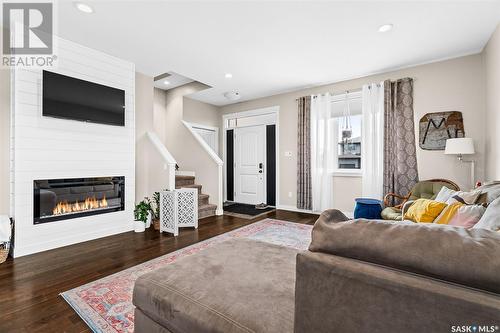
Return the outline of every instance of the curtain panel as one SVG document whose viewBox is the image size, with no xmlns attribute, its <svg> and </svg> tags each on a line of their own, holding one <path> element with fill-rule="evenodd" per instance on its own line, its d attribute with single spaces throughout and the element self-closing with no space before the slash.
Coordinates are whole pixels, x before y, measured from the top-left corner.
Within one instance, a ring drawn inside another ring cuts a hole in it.
<svg viewBox="0 0 500 333">
<path fill-rule="evenodd" d="M 312 210 L 312 187 L 311 164 L 311 96 L 306 96 L 298 99 L 298 127 L 297 150 L 297 208 L 307 210 Z"/>
<path fill-rule="evenodd" d="M 311 103 L 311 165 L 312 187 L 312 210 L 316 212 L 321 212 L 332 207 L 333 189 L 333 180 L 332 173 L 336 159 L 338 136 L 338 132 L 333 129 L 331 125 L 332 113 L 332 95 L 328 93 L 314 96 Z"/>
<path fill-rule="evenodd" d="M 363 176 L 362 181 L 362 193 L 363 197 L 374 198 L 381 200 L 384 195 L 384 190 L 383 186 L 384 176 L 383 167 L 384 169 L 384 83 L 377 84 L 373 84 L 362 86 L 362 113 L 363 117 L 362 128 L 362 172 Z"/>
<path fill-rule="evenodd" d="M 383 185 L 384 193 L 394 193 L 405 195 L 409 193 L 418 180 L 414 118 L 413 101 L 413 79 L 409 78 L 406 78 L 395 81 L 386 80 L 384 83 L 384 174 Z"/>
</svg>

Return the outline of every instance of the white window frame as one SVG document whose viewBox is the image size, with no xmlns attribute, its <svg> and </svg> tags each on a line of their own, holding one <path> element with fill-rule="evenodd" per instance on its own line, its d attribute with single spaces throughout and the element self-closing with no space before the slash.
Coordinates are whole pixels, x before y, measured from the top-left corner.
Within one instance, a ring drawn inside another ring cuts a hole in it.
<svg viewBox="0 0 500 333">
<path fill-rule="evenodd" d="M 363 172 L 363 166 L 364 164 L 361 158 L 361 169 L 342 169 L 338 168 L 338 154 L 337 154 L 337 159 L 334 163 L 335 167 L 331 173 L 332 176 L 347 177 L 361 177 Z M 357 91 L 348 93 L 348 98 L 350 101 L 354 100 L 358 100 L 362 101 L 362 91 Z M 340 94 L 332 96 L 331 103 L 339 103 L 345 101 L 345 94 Z M 332 114 L 331 117 L 332 119 L 336 118 L 338 119 L 342 119 L 343 115 Z M 361 149 L 363 149 L 363 141 L 361 141 Z M 338 151 L 338 141 L 336 144 L 336 148 Z M 363 125 L 362 118 L 361 119 L 361 127 Z M 361 132 L 362 135 L 362 129 Z"/>
</svg>

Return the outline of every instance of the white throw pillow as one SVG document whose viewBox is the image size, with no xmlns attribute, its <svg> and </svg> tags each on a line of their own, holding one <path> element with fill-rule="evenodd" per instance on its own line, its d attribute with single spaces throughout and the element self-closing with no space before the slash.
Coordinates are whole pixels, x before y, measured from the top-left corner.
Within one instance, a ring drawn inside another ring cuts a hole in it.
<svg viewBox="0 0 500 333">
<path fill-rule="evenodd" d="M 474 225 L 473 228 L 479 228 L 486 229 L 494 231 L 500 231 L 500 198 L 496 198 L 491 204 L 489 204 L 485 212 L 477 224 Z"/>
<path fill-rule="evenodd" d="M 455 191 L 446 187 L 447 186 L 443 186 L 437 195 L 435 199 L 435 201 L 445 203 L 456 193 L 458 193 L 458 191 Z"/>
<path fill-rule="evenodd" d="M 467 205 L 471 205 L 475 204 L 481 193 L 481 191 L 479 190 L 473 190 L 475 191 L 465 192 L 459 191 L 454 193 L 446 202 L 448 205 L 452 204 L 456 202 L 460 202 L 465 204 Z"/>
</svg>

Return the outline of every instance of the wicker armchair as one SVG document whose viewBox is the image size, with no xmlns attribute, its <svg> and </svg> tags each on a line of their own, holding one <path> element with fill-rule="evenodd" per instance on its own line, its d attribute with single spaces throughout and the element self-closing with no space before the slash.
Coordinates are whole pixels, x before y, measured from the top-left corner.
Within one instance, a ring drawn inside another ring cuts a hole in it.
<svg viewBox="0 0 500 333">
<path fill-rule="evenodd" d="M 384 204 L 386 208 L 382 212 L 382 218 L 388 220 L 400 220 L 402 216 L 402 208 L 405 203 L 410 200 L 415 200 L 420 198 L 431 199 L 435 198 L 443 186 L 445 186 L 456 191 L 460 190 L 459 186 L 455 183 L 449 180 L 443 179 L 432 179 L 418 182 L 407 195 L 403 195 L 394 193 L 388 193 L 384 198 Z M 395 199 L 401 201 L 397 204 L 395 204 Z"/>
</svg>

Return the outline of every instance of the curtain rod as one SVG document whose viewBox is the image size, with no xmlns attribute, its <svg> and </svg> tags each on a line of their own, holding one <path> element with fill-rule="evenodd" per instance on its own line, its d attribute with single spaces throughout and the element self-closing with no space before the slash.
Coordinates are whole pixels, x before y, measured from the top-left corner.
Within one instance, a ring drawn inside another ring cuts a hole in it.
<svg viewBox="0 0 500 333">
<path fill-rule="evenodd" d="M 351 93 L 361 92 L 362 90 L 362 88 L 358 88 L 351 90 L 347 90 L 341 93 L 337 93 L 331 92 L 332 97 L 333 96 L 337 96 L 342 95 L 346 93 L 348 94 Z M 304 97 L 306 97 L 308 96 L 303 96 L 295 99 L 297 102 L 300 98 Z M 327 93 L 322 93 L 324 94 L 319 94 L 317 95 L 322 95 Z"/>
<path fill-rule="evenodd" d="M 348 90 L 342 93 L 338 93 L 337 95 L 345 94 L 347 91 L 347 93 L 354 92 L 362 91 L 362 88 L 357 88 L 359 89 L 349 90 Z M 395 81 L 405 80 L 408 79 L 412 79 L 413 82 L 417 81 L 415 77 L 405 77 L 400 79 L 394 80 Z M 295 99 L 297 101 L 300 99 L 298 98 L 306 97 L 308 96 L 303 96 Z M 332 92 L 332 95 L 335 96 L 336 96 L 335 93 Z M 377 83 L 377 86 L 380 86 L 380 83 Z M 368 86 L 371 87 L 371 84 Z"/>
</svg>

